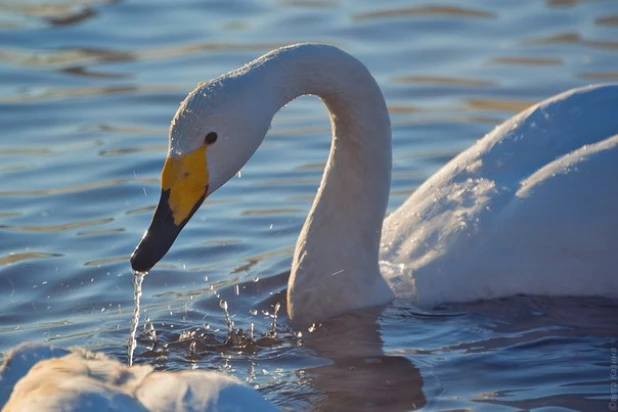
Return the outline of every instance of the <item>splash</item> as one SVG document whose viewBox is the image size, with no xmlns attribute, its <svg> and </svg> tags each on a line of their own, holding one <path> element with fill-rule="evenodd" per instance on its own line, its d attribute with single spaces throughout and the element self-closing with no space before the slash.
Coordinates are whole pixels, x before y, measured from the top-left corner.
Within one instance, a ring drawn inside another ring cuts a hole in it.
<svg viewBox="0 0 618 412">
<path fill-rule="evenodd" d="M 136 333 L 138 326 L 139 322 L 140 310 L 140 301 L 142 294 L 142 286 L 143 280 L 146 274 L 141 272 L 133 272 L 134 300 L 134 305 L 135 303 L 133 314 L 131 321 L 130 335 L 128 341 L 128 365 L 132 367 L 133 361 L 133 355 L 137 344 L 136 337 Z"/>
<path fill-rule="evenodd" d="M 278 311 L 280 310 L 280 302 L 277 302 L 275 306 L 274 305 L 274 310 L 271 316 L 272 318 L 272 322 L 270 332 L 270 336 L 274 338 L 276 336 L 277 322 Z"/>
<path fill-rule="evenodd" d="M 228 328 L 228 334 L 232 334 L 234 331 L 234 323 L 231 319 L 230 315 L 229 314 L 227 301 L 221 299 L 219 304 L 220 306 L 224 311 L 225 316 L 224 318 Z"/>
</svg>

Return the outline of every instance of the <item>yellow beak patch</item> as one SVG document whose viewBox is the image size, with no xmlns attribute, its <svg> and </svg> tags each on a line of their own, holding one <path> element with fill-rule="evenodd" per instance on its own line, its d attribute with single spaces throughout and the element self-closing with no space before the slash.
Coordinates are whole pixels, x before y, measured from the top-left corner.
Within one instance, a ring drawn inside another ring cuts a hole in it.
<svg viewBox="0 0 618 412">
<path fill-rule="evenodd" d="M 162 173 L 162 191 L 169 191 L 168 205 L 173 217 L 174 224 L 178 226 L 189 218 L 204 199 L 208 189 L 209 177 L 206 165 L 206 152 L 207 146 L 206 145 L 194 151 L 177 158 L 167 157 Z"/>
</svg>

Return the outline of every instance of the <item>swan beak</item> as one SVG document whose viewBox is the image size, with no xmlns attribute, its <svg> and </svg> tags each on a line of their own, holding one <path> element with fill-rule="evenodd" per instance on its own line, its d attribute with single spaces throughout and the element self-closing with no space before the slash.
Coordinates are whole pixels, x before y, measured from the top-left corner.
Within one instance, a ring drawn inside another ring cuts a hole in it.
<svg viewBox="0 0 618 412">
<path fill-rule="evenodd" d="M 171 247 L 179 233 L 200 206 L 208 194 L 209 180 L 206 164 L 206 146 L 189 153 L 178 157 L 168 156 L 165 163 L 162 174 L 162 187 L 161 196 L 149 227 L 138 244 L 130 259 L 132 270 L 139 272 L 146 273 L 164 256 Z"/>
</svg>

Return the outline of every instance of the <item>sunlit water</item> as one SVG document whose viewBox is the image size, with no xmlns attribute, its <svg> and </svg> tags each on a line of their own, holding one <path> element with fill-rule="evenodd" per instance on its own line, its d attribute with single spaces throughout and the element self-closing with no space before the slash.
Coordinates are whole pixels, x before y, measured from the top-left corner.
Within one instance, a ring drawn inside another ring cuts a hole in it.
<svg viewBox="0 0 618 412">
<path fill-rule="evenodd" d="M 127 342 L 134 305 L 128 257 L 145 229 L 159 195 L 159 175 L 166 151 L 168 124 L 180 101 L 197 83 L 237 67 L 276 46 L 299 41 L 321 41 L 341 46 L 366 63 L 384 90 L 394 125 L 394 174 L 389 210 L 393 210 L 429 175 L 500 122 L 533 102 L 569 88 L 596 82 L 618 80 L 618 2 L 562 0 L 515 2 L 477 1 L 445 3 L 398 1 L 199 1 L 11 0 L 0 3 L 0 348 L 3 352 L 25 340 L 44 340 L 63 346 L 80 345 L 128 361 Z M 267 140 L 241 174 L 208 200 L 188 225 L 164 260 L 144 279 L 142 304 L 143 326 L 138 329 L 135 363 L 150 363 L 167 370 L 200 368 L 219 370 L 246 380 L 277 406 L 290 410 L 522 410 L 561 407 L 565 410 L 601 411 L 609 409 L 618 332 L 616 302 L 592 299 L 517 298 L 459 306 L 446 305 L 427 312 L 398 301 L 382 311 L 352 314 L 310 331 L 292 330 L 285 315 L 284 296 L 293 245 L 318 183 L 329 146 L 329 122 L 318 100 L 308 97 L 288 105 L 275 119 Z"/>
</svg>

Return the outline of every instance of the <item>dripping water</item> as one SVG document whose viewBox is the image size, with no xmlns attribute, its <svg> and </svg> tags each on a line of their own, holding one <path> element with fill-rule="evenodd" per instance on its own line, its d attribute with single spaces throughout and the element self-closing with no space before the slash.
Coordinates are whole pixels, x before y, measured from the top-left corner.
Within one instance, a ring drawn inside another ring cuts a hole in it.
<svg viewBox="0 0 618 412">
<path fill-rule="evenodd" d="M 128 341 L 128 365 L 132 367 L 133 361 L 133 355 L 137 344 L 136 339 L 136 333 L 138 326 L 139 322 L 140 310 L 140 301 L 142 293 L 142 283 L 146 273 L 138 272 L 134 272 L 133 280 L 134 292 L 134 308 L 133 315 L 131 321 L 130 333 Z"/>
</svg>

